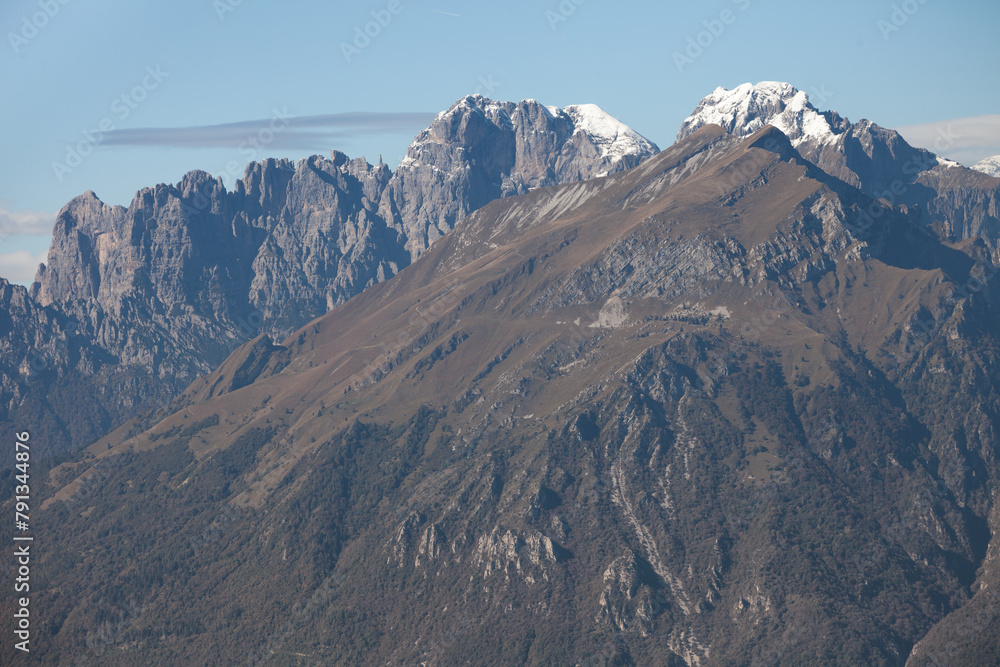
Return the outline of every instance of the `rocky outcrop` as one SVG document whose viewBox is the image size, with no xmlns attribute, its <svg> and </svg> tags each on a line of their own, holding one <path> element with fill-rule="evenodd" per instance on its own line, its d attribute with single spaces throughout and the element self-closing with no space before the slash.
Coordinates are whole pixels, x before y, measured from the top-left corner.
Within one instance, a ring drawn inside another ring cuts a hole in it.
<svg viewBox="0 0 1000 667">
<path fill-rule="evenodd" d="M 491 531 L 480 536 L 476 542 L 471 561 L 473 567 L 478 568 L 485 579 L 496 573 L 507 575 L 523 576 L 529 583 L 534 583 L 537 577 L 547 579 L 546 566 L 558 562 L 561 550 L 549 537 L 537 532 L 524 535 L 495 525 Z"/>
<path fill-rule="evenodd" d="M 982 237 L 995 249 L 1000 248 L 1000 179 L 976 171 L 961 169 L 935 169 L 919 175 L 917 184 L 933 191 L 935 195 L 925 203 L 925 208 L 929 217 L 945 235 L 958 239 Z"/>
<path fill-rule="evenodd" d="M 662 585 L 647 563 L 643 563 L 630 549 L 626 554 L 616 559 L 608 566 L 603 575 L 604 587 L 600 594 L 598 601 L 599 612 L 595 620 L 599 623 L 606 623 L 619 633 L 634 633 L 642 637 L 648 636 L 654 628 L 657 616 L 664 611 L 668 604 L 669 595 L 664 594 Z"/>
<path fill-rule="evenodd" d="M 32 443 L 38 445 L 39 458 L 50 451 L 49 443 L 84 439 L 107 430 L 114 422 L 123 420 L 136 406 L 106 396 L 109 389 L 129 380 L 121 376 L 112 378 L 100 372 L 111 360 L 105 351 L 81 334 L 81 323 L 51 307 L 43 307 L 30 298 L 26 289 L 0 278 L 0 427 L 9 432 L 28 430 L 32 435 Z M 72 394 L 65 393 L 68 385 L 77 388 Z"/>
<path fill-rule="evenodd" d="M 381 210 L 386 219 L 397 220 L 407 240 L 407 248 L 413 260 L 469 213 L 498 198 L 525 193 L 535 188 L 588 179 L 628 169 L 659 151 L 657 147 L 595 105 L 570 106 L 563 109 L 544 106 L 532 99 L 516 103 L 498 102 L 473 94 L 461 100 L 440 115 L 413 142 L 390 183 Z"/>
<path fill-rule="evenodd" d="M 392 276 L 409 263 L 409 257 L 402 249 L 404 239 L 377 214 L 380 197 L 392 174 L 385 164 L 372 165 L 362 158 L 352 160 L 342 153 L 333 151 L 330 160 L 315 156 L 301 162 L 290 179 L 284 204 L 252 262 L 248 301 L 261 315 L 266 330 L 279 338 L 365 289 Z"/>
</svg>

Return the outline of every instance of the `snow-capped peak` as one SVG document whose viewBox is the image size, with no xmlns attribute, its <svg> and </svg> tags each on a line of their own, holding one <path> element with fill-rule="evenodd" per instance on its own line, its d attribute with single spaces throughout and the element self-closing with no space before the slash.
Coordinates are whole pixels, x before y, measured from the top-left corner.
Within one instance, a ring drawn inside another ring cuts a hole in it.
<svg viewBox="0 0 1000 667">
<path fill-rule="evenodd" d="M 480 112 L 493 122 L 498 124 L 503 123 L 510 125 L 510 113 L 512 105 L 508 103 L 497 101 L 478 94 L 472 94 L 460 99 L 448 109 L 438 114 L 437 118 L 443 118 L 458 113 L 466 113 L 473 109 Z"/>
<path fill-rule="evenodd" d="M 981 160 L 971 167 L 974 170 L 979 171 L 993 177 L 1000 177 L 1000 155 L 997 155 Z"/>
<path fill-rule="evenodd" d="M 568 116 L 572 121 L 576 132 L 584 132 L 601 152 L 601 157 L 613 160 L 629 155 L 641 154 L 646 155 L 658 152 L 657 147 L 632 129 L 594 104 L 570 105 L 560 110 L 555 109 L 557 117 L 560 111 Z"/>
<path fill-rule="evenodd" d="M 533 109 L 540 109 L 551 118 L 571 130 L 572 136 L 581 135 L 597 150 L 596 161 L 601 161 L 608 167 L 595 175 L 605 175 L 619 169 L 622 165 L 656 154 L 659 150 L 657 146 L 594 104 L 571 105 L 563 108 L 543 105 L 531 98 L 518 103 L 496 101 L 477 94 L 461 98 L 445 111 L 439 113 L 431 127 L 420 133 L 411 144 L 399 167 L 412 167 L 422 162 L 423 146 L 429 143 L 438 143 L 451 136 L 449 131 L 454 116 L 480 112 L 494 125 L 507 131 L 526 123 L 532 123 Z M 434 132 L 439 125 L 442 132 Z"/>
<path fill-rule="evenodd" d="M 795 146 L 803 142 L 830 143 L 836 140 L 841 129 L 832 126 L 828 116 L 819 112 L 809 101 L 807 94 L 786 83 L 766 81 L 754 85 L 745 83 L 731 90 L 720 87 L 702 100 L 692 115 L 685 119 L 678 135 L 678 140 L 682 139 L 706 124 L 717 124 L 736 136 L 749 136 L 764 126 L 770 124 L 786 134 Z"/>
</svg>

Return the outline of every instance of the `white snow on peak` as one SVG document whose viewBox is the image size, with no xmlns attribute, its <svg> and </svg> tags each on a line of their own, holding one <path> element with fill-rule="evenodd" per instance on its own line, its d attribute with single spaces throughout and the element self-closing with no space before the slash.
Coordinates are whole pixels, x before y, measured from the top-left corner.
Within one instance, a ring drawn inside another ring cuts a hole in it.
<svg viewBox="0 0 1000 667">
<path fill-rule="evenodd" d="M 573 134 L 583 133 L 597 149 L 600 157 L 614 163 L 633 155 L 647 156 L 657 153 L 659 149 L 651 142 L 594 104 L 571 105 L 564 108 L 543 105 L 532 99 L 526 99 L 520 105 L 538 105 L 554 118 L 562 118 L 573 125 Z M 467 113 L 471 110 L 481 111 L 492 122 L 502 127 L 512 128 L 522 117 L 515 110 L 520 106 L 505 102 L 499 102 L 474 93 L 460 99 L 448 109 L 438 114 L 434 122 L 439 122 L 456 113 Z M 422 144 L 434 140 L 428 128 L 420 133 L 411 144 L 399 167 L 411 167 L 423 161 L 419 158 Z"/>
<path fill-rule="evenodd" d="M 826 118 L 809 102 L 807 94 L 784 82 L 763 81 L 755 85 L 744 83 L 731 90 L 720 87 L 702 100 L 693 114 L 684 121 L 677 140 L 682 139 L 706 124 L 719 124 L 729 132 L 738 136 L 749 136 L 769 123 L 788 136 L 795 147 L 806 141 L 829 143 L 836 141 L 837 134 Z"/>
<path fill-rule="evenodd" d="M 576 128 L 595 136 L 612 137 L 622 134 L 632 133 L 632 130 L 595 104 L 569 105 L 562 110 L 573 119 Z"/>
<path fill-rule="evenodd" d="M 997 155 L 981 160 L 971 167 L 974 170 L 979 171 L 993 177 L 1000 177 L 1000 155 Z"/>
<path fill-rule="evenodd" d="M 447 109 L 437 114 L 436 119 L 441 119 L 456 113 L 462 113 L 474 109 L 479 110 L 485 115 L 492 120 L 496 120 L 500 118 L 509 118 L 503 103 L 484 96 L 479 94 L 471 94 L 460 99 Z"/>
<path fill-rule="evenodd" d="M 629 155 L 640 154 L 651 154 L 657 152 L 656 146 L 626 125 L 606 112 L 595 104 L 569 105 L 561 110 L 555 108 L 554 115 L 559 115 L 560 111 L 569 116 L 575 126 L 574 133 L 584 132 L 601 152 L 601 157 L 615 160 Z"/>
</svg>

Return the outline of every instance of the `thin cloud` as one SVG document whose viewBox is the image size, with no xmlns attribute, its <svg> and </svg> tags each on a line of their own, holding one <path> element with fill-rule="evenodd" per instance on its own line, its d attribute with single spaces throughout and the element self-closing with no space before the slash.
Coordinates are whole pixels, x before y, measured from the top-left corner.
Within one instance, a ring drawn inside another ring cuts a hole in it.
<svg viewBox="0 0 1000 667">
<path fill-rule="evenodd" d="M 44 251 L 34 254 L 26 250 L 17 250 L 9 253 L 0 253 L 0 276 L 15 284 L 30 285 L 33 281 L 39 265 L 45 261 L 48 251 Z"/>
<path fill-rule="evenodd" d="M 349 113 L 281 118 L 277 115 L 273 118 L 212 125 L 168 128 L 138 128 L 113 130 L 101 142 L 108 146 L 132 146 L 188 148 L 230 148 L 253 142 L 276 149 L 311 150 L 324 150 L 331 147 L 331 140 L 404 132 L 416 132 L 430 124 L 436 114 L 420 112 L 396 113 L 353 112 Z"/>
<path fill-rule="evenodd" d="M 460 15 L 455 13 L 449 12 L 443 10 L 428 8 L 424 8 L 426 11 L 433 12 L 454 17 L 460 17 Z"/>
<path fill-rule="evenodd" d="M 56 214 L 29 210 L 13 211 L 0 207 L 0 236 L 15 235 L 44 236 L 52 233 Z"/>
<path fill-rule="evenodd" d="M 955 160 L 969 166 L 984 158 L 1000 154 L 1000 114 L 987 115 L 946 120 L 925 124 L 900 127 L 895 129 L 912 145 L 927 149 L 943 157 Z"/>
</svg>

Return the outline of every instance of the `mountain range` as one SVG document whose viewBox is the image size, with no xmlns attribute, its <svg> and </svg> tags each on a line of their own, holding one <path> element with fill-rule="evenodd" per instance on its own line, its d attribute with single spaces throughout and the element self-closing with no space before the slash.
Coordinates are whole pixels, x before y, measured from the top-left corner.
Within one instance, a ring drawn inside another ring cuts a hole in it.
<svg viewBox="0 0 1000 667">
<path fill-rule="evenodd" d="M 38 520 L 47 526 L 35 609 L 43 610 L 39 659 L 54 665 L 84 658 L 106 664 L 555 664 L 608 665 L 991 664 L 1000 659 L 997 552 L 998 392 L 997 196 L 1000 181 L 910 146 L 892 130 L 817 110 L 791 85 L 764 82 L 706 96 L 663 152 L 592 106 L 556 108 L 465 97 L 420 134 L 397 171 L 344 156 L 252 165 L 232 194 L 204 173 L 139 193 L 128 210 L 83 195 L 60 212 L 53 250 L 30 293 L 5 284 L 0 292 L 16 333 L 4 339 L 30 369 L 30 350 L 55 345 L 38 381 L 71 404 L 73 383 L 131 376 L 119 395 L 139 397 L 147 385 L 166 399 L 154 414 L 132 406 L 94 426 L 97 441 L 51 468 Z M 14 413 L 33 395 L 11 370 Z"/>
<path fill-rule="evenodd" d="M 251 164 L 230 193 L 220 180 L 197 170 L 175 185 L 159 185 L 139 191 L 128 208 L 103 204 L 92 191 L 75 198 L 57 214 L 51 249 L 29 292 L 5 282 L 2 289 L 30 309 L 8 308 L 11 319 L 0 331 L 13 332 L 0 374 L 0 424 L 32 429 L 53 455 L 81 448 L 138 413 L 161 408 L 197 377 L 215 368 L 240 344 L 264 332 L 277 340 L 374 284 L 392 277 L 464 216 L 496 198 L 524 193 L 534 188 L 598 176 L 633 167 L 659 149 L 594 105 L 548 108 L 530 99 L 514 105 L 469 95 L 441 114 L 414 140 L 397 171 L 334 151 L 328 160 L 317 155 L 297 163 L 271 159 Z"/>
</svg>

